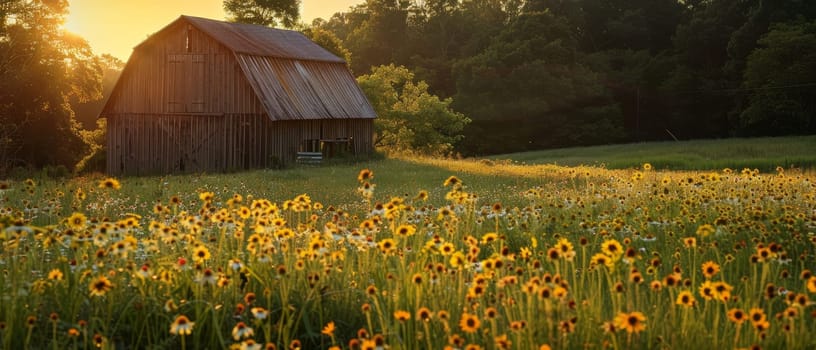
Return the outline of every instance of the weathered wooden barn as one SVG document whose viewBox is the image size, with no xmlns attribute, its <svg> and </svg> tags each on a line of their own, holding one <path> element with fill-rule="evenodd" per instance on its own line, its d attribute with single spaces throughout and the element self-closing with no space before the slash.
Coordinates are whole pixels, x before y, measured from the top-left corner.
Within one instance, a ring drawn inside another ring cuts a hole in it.
<svg viewBox="0 0 816 350">
<path fill-rule="evenodd" d="M 136 46 L 100 116 L 107 118 L 107 172 L 116 175 L 163 174 L 181 172 L 219 172 L 243 169 L 274 167 L 292 162 L 299 151 L 316 151 L 308 148 L 323 144 L 342 144 L 358 155 L 371 152 L 374 112 L 344 61 L 319 46 L 298 32 L 253 25 L 230 23 L 195 17 L 182 16 Z"/>
</svg>

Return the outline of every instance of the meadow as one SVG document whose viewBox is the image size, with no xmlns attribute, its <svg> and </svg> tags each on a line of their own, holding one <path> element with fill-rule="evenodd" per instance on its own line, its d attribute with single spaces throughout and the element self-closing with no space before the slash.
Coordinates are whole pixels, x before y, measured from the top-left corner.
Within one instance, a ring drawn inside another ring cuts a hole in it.
<svg viewBox="0 0 816 350">
<path fill-rule="evenodd" d="M 65 179 L 36 178 L 0 181 L 0 296 L 0 343 L 4 349 L 299 349 L 547 349 L 814 348 L 816 308 L 810 298 L 816 291 L 814 248 L 816 240 L 816 173 L 782 166 L 767 172 L 740 167 L 699 171 L 664 171 L 643 160 L 635 166 L 617 170 L 594 166 L 562 166 L 495 160 L 390 159 L 360 163 L 219 175 L 195 175 L 114 179 L 99 175 Z"/>
</svg>

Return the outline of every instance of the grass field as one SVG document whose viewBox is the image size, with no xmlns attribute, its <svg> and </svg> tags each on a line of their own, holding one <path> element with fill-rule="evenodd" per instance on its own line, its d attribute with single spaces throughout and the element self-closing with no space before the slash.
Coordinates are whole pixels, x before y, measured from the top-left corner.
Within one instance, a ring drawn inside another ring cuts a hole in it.
<svg viewBox="0 0 816 350">
<path fill-rule="evenodd" d="M 664 170 L 719 170 L 725 168 L 756 168 L 764 172 L 770 172 L 778 166 L 813 169 L 816 165 L 816 136 L 792 137 L 682 141 L 678 142 L 656 142 L 603 146 L 561 149 L 521 153 L 491 157 L 493 159 L 508 159 L 529 164 L 557 164 L 567 166 L 585 165 L 598 166 L 614 169 L 635 168 L 647 160 L 657 169 Z"/>
<path fill-rule="evenodd" d="M 816 249 L 816 177 L 813 171 L 781 167 L 765 172 L 741 165 L 702 171 L 663 171 L 645 158 L 623 169 L 519 163 L 496 160 L 447 160 L 414 158 L 218 175 L 197 175 L 111 179 L 96 175 L 69 179 L 34 178 L 0 181 L 0 346 L 5 349 L 173 349 L 270 348 L 417 349 L 750 348 L 814 349 L 816 277 L 813 273 Z"/>
</svg>

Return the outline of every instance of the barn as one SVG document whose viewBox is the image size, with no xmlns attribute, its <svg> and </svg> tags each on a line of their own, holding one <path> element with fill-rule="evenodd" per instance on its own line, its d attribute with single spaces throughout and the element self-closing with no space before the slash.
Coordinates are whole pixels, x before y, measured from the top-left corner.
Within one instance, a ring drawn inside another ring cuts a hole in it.
<svg viewBox="0 0 816 350">
<path fill-rule="evenodd" d="M 375 113 L 344 61 L 297 32 L 255 25 L 231 23 L 189 16 L 182 16 L 136 46 L 100 115 L 107 119 L 107 172 L 113 175 L 136 175 L 190 172 L 225 172 L 245 169 L 277 167 L 292 163 L 299 152 L 347 152 L 359 155 L 371 152 Z"/>
</svg>

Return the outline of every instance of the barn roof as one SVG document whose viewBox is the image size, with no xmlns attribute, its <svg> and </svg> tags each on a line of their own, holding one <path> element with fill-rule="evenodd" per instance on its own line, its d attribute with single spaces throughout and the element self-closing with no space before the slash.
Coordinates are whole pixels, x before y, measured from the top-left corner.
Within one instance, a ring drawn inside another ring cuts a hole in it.
<svg viewBox="0 0 816 350">
<path fill-rule="evenodd" d="M 310 40 L 299 32 L 256 25 L 233 23 L 183 15 L 136 47 L 134 55 L 144 46 L 150 45 L 164 31 L 174 27 L 181 21 L 188 23 L 232 51 L 247 81 L 272 120 L 346 119 L 351 118 L 375 118 L 376 114 L 344 61 Z M 109 100 L 102 114 L 108 109 Z M 119 81 L 114 91 L 118 91 Z"/>
<path fill-rule="evenodd" d="M 343 59 L 339 58 L 307 38 L 301 33 L 296 31 L 277 29 L 259 25 L 226 22 L 191 16 L 180 16 L 200 30 L 206 33 L 236 53 L 271 57 L 330 62 L 345 63 Z"/>
</svg>

